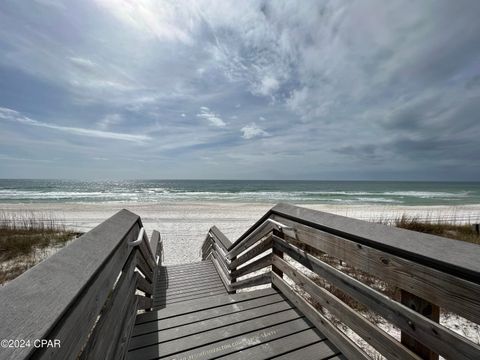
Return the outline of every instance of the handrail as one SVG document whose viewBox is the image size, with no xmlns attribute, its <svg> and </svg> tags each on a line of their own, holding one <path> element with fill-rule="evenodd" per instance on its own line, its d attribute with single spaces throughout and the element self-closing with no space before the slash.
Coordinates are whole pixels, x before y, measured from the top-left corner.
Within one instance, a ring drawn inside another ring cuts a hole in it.
<svg viewBox="0 0 480 360">
<path fill-rule="evenodd" d="M 461 241 L 452 246 L 452 240 L 437 236 L 421 233 L 346 217 L 299 207 L 288 204 L 279 204 L 270 209 L 270 216 L 281 222 L 283 218 L 340 236 L 388 253 L 394 254 L 439 270 L 448 272 L 465 279 L 480 284 L 480 261 L 478 261 L 478 245 Z"/>
<path fill-rule="evenodd" d="M 349 327 L 380 353 L 389 358 L 407 359 L 434 358 L 436 353 L 459 359 L 472 359 L 480 357 L 480 346 L 439 324 L 439 306 L 480 324 L 480 246 L 444 238 L 343 217 L 286 204 L 278 204 L 271 209 L 258 221 L 227 248 L 225 244 L 225 236 L 216 228 L 210 230 L 202 246 L 202 259 L 212 258 L 228 290 L 232 291 L 270 283 L 297 305 L 302 312 L 344 353 L 359 358 L 365 358 L 364 352 L 338 331 L 330 320 L 312 306 L 302 294 L 308 294 L 329 311 L 330 316 L 335 317 Z M 351 309 L 342 300 L 320 286 L 292 265 L 296 262 L 309 269 L 326 281 L 399 327 L 402 332 L 402 341 L 398 342 Z M 376 277 L 401 290 L 401 301 L 388 297 L 353 277 L 355 273 L 344 274 L 320 254 L 327 254 L 333 259 L 340 259 L 342 263 Z M 292 283 L 303 290 L 299 293 L 293 290 Z M 284 254 L 289 256 L 289 261 L 282 260 Z"/>
<path fill-rule="evenodd" d="M 126 335 L 133 325 L 133 321 L 138 309 L 149 309 L 151 305 L 151 296 L 153 292 L 153 270 L 156 265 L 156 261 L 153 256 L 139 216 L 126 210 L 122 210 L 44 261 L 30 269 L 11 282 L 0 288 L 0 339 L 20 339 L 31 342 L 31 346 L 0 349 L 0 359 L 25 359 L 30 357 L 55 359 L 80 358 L 93 358 L 112 359 L 121 358 L 126 350 Z M 32 342 L 37 339 L 60 341 L 60 347 L 35 347 Z M 136 294 L 138 289 L 146 295 Z M 129 245 L 135 243 L 135 248 Z"/>
<path fill-rule="evenodd" d="M 137 240 L 129 242 L 128 245 L 133 247 L 136 246 L 140 245 L 143 242 L 145 233 L 145 229 L 142 227 L 138 235 Z"/>
</svg>

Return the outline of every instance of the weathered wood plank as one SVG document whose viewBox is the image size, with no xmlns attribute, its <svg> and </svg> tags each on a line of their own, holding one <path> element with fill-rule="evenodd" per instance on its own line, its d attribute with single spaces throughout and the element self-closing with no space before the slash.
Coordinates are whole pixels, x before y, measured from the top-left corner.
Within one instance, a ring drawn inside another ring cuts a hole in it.
<svg viewBox="0 0 480 360">
<path fill-rule="evenodd" d="M 99 319 L 86 345 L 81 354 L 80 359 L 114 359 L 117 344 L 122 328 L 118 325 L 129 312 L 136 314 L 136 309 L 127 307 L 135 293 L 136 281 L 139 277 L 135 275 L 136 257 L 136 252 L 139 250 L 134 250 L 130 255 L 113 292 L 105 306 Z"/>
<path fill-rule="evenodd" d="M 169 269 L 169 270 L 173 272 L 180 271 L 180 272 L 184 271 L 188 271 L 192 269 L 199 268 L 207 268 L 211 266 L 211 263 L 208 261 L 200 261 L 202 262 L 188 263 L 189 264 L 171 265 L 165 267 Z"/>
<path fill-rule="evenodd" d="M 124 264 L 131 249 L 128 249 L 127 242 L 134 239 L 138 234 L 138 216 L 123 210 L 41 263 L 21 275 L 15 280 L 0 288 L 0 301 L 3 305 L 0 322 L 2 325 L 0 329 L 1 338 L 30 339 L 61 339 L 62 348 L 43 349 L 38 352 L 54 358 L 65 358 L 67 354 L 78 354 L 85 342 L 116 278 Z M 2 349 L 2 356 L 6 359 L 14 359 L 25 358 L 35 350 L 34 348 L 19 348 L 15 349 Z M 74 326 L 76 331 L 71 331 Z"/>
<path fill-rule="evenodd" d="M 231 286 L 230 278 L 223 270 L 221 266 L 218 262 L 214 256 L 212 259 L 213 263 L 217 270 L 218 274 L 220 277 L 227 291 L 230 292 L 233 290 Z"/>
<path fill-rule="evenodd" d="M 439 323 L 440 315 L 440 310 L 438 306 L 404 290 L 401 290 L 401 303 L 413 310 L 421 314 L 434 322 Z M 436 352 L 426 347 L 415 339 L 404 332 L 401 332 L 401 343 L 418 355 L 423 359 L 432 360 L 438 360 L 439 356 Z"/>
<path fill-rule="evenodd" d="M 290 244 L 285 243 L 282 239 L 274 239 L 274 246 L 279 248 L 300 263 L 316 273 L 343 291 L 381 315 L 385 318 L 398 326 L 401 330 L 414 337 L 430 348 L 447 357 L 459 359 L 474 359 L 480 357 L 480 346 L 469 341 L 450 330 L 426 318 L 403 305 L 397 302 L 392 300 L 379 292 L 356 280 L 305 252 Z"/>
<path fill-rule="evenodd" d="M 126 355 L 128 348 L 128 342 L 131 337 L 131 333 L 132 333 L 135 321 L 135 312 L 133 312 L 128 314 L 121 325 L 119 324 L 122 330 L 121 335 L 119 340 L 116 344 L 116 351 L 114 359 L 124 359 Z M 131 301 L 128 306 L 128 308 L 138 308 L 138 297 L 132 297 Z M 135 274 L 138 276 L 138 273 Z"/>
<path fill-rule="evenodd" d="M 208 282 L 204 283 L 199 283 L 193 282 L 186 285 L 180 286 L 172 286 L 160 288 L 157 290 L 165 292 L 168 295 L 172 295 L 185 293 L 192 292 L 214 287 L 223 287 L 223 283 L 221 282 L 220 277 L 216 276 L 218 277 L 213 281 Z"/>
<path fill-rule="evenodd" d="M 204 346 L 215 341 L 221 344 L 228 341 L 217 341 L 220 339 L 229 339 L 239 335 L 245 338 L 244 334 L 254 332 L 258 329 L 263 329 L 271 327 L 275 327 L 276 333 L 268 338 L 272 340 L 280 334 L 286 335 L 312 327 L 294 310 L 287 311 L 262 317 L 261 318 L 248 320 L 234 325 L 210 330 L 178 339 L 148 346 L 132 351 L 128 351 L 127 359 L 146 359 L 162 357 L 167 357 L 174 354 L 176 358 L 186 356 L 185 351 L 190 351 L 196 354 Z M 214 348 L 219 345 L 213 344 L 206 348 Z M 223 355 L 221 351 L 214 354 L 218 356 Z M 229 348 L 226 353 L 233 352 Z"/>
<path fill-rule="evenodd" d="M 240 256 L 231 262 L 228 266 L 230 270 L 234 270 L 239 266 L 268 250 L 272 248 L 272 239 L 270 235 L 269 237 L 268 237 L 253 248 L 244 254 Z"/>
<path fill-rule="evenodd" d="M 478 260 L 480 256 L 480 249 L 477 245 L 465 242 L 455 242 L 455 246 L 452 246 L 452 240 L 436 236 L 369 222 L 294 206 L 287 204 L 279 204 L 272 208 L 271 213 L 328 232 L 401 257 L 448 273 L 476 283 L 480 283 L 480 264 Z"/>
<path fill-rule="evenodd" d="M 157 281 L 155 289 L 179 288 L 191 286 L 192 282 L 199 285 L 204 284 L 214 283 L 221 281 L 217 272 L 213 275 L 204 277 L 190 279 L 190 281 L 174 281 L 172 278 L 168 281 Z"/>
<path fill-rule="evenodd" d="M 237 278 L 251 273 L 271 265 L 271 262 L 272 254 L 269 253 L 254 261 L 238 269 L 231 272 L 231 277 L 233 278 Z"/>
<path fill-rule="evenodd" d="M 160 255 L 158 252 L 161 248 L 160 249 L 159 244 L 161 241 L 161 237 L 160 233 L 156 230 L 153 230 L 150 240 L 150 247 L 154 256 L 158 256 Z"/>
<path fill-rule="evenodd" d="M 231 246 L 232 244 L 230 240 L 215 226 L 213 226 L 210 230 L 210 231 L 213 236 L 222 246 L 226 253 L 228 250 Z"/>
<path fill-rule="evenodd" d="M 241 280 L 231 284 L 231 288 L 234 289 L 241 289 L 255 286 L 267 284 L 271 283 L 271 271 L 264 273 L 242 280 Z"/>
<path fill-rule="evenodd" d="M 274 224 L 267 219 L 257 228 L 252 231 L 249 235 L 244 238 L 238 244 L 236 241 L 229 251 L 227 255 L 227 259 L 231 260 L 233 258 L 237 256 L 241 253 L 246 250 L 264 237 L 275 228 Z"/>
<path fill-rule="evenodd" d="M 321 345 L 316 347 L 316 360 L 321 359 L 325 359 L 337 354 L 338 354 L 338 350 L 328 341 L 322 341 L 325 337 L 319 335 L 316 329 L 309 329 L 296 333 L 285 337 L 264 343 L 230 354 L 225 357 L 229 360 L 258 359 L 268 359 L 273 358 L 277 359 L 277 356 L 284 354 L 283 359 L 301 360 L 305 359 L 301 357 L 297 357 L 290 352 L 293 350 L 300 349 L 315 343 L 320 344 Z"/>
<path fill-rule="evenodd" d="M 151 296 L 153 293 L 153 287 L 151 283 L 141 276 L 140 275 L 138 282 L 138 289 L 142 291 L 149 296 Z"/>
<path fill-rule="evenodd" d="M 195 302 L 195 301 L 186 303 L 182 305 L 171 306 L 167 309 L 138 315 L 136 320 L 136 324 L 159 320 L 174 317 L 183 314 L 195 312 L 219 307 L 231 304 L 255 299 L 276 294 L 279 293 L 268 287 L 267 289 L 258 290 L 253 293 L 241 293 L 230 296 L 227 295 L 205 300 Z"/>
<path fill-rule="evenodd" d="M 178 275 L 170 274 L 170 272 L 164 272 L 159 274 L 160 277 L 158 278 L 157 283 L 165 283 L 163 282 L 173 283 L 190 282 L 204 278 L 213 277 L 218 273 L 212 265 L 213 269 L 205 272 L 198 272 L 194 271 L 189 275 Z"/>
<path fill-rule="evenodd" d="M 227 294 L 224 288 L 221 289 L 213 290 L 212 290 L 204 292 L 200 292 L 190 295 L 182 296 L 184 297 L 167 298 L 167 304 L 171 304 L 181 302 L 208 297 Z"/>
<path fill-rule="evenodd" d="M 155 258 L 154 257 L 149 246 L 148 241 L 145 234 L 143 242 L 138 246 L 141 253 L 147 264 L 149 268 L 151 273 L 153 273 L 153 271 L 156 266 Z"/>
<path fill-rule="evenodd" d="M 257 221 L 244 233 L 236 240 L 234 241 L 229 249 L 229 251 L 235 247 L 236 247 L 248 237 L 258 228 L 269 218 L 272 213 L 272 211 L 270 210 L 265 214 Z"/>
<path fill-rule="evenodd" d="M 129 351 L 146 346 L 170 341 L 187 336 L 198 334 L 227 325 L 234 326 L 248 320 L 254 319 L 273 314 L 279 314 L 285 311 L 294 311 L 288 302 L 284 301 L 239 312 L 235 312 L 193 323 L 164 330 L 159 330 L 156 332 L 147 334 L 140 336 L 132 337 L 129 346 Z"/>
<path fill-rule="evenodd" d="M 204 242 L 202 243 L 201 250 L 202 260 L 205 260 L 207 257 L 209 250 L 209 249 L 211 246 L 212 241 L 211 236 L 209 232 L 207 232 Z"/>
<path fill-rule="evenodd" d="M 214 286 L 204 287 L 197 289 L 190 290 L 171 293 L 167 293 L 167 298 L 168 300 L 172 300 L 178 298 L 189 296 L 216 291 L 220 291 L 221 290 L 225 292 L 225 288 L 223 284 L 219 283 L 221 284 Z"/>
<path fill-rule="evenodd" d="M 297 239 L 313 248 L 340 259 L 357 268 L 385 280 L 389 285 L 398 287 L 425 299 L 444 308 L 456 313 L 476 323 L 480 323 L 480 285 L 423 265 L 373 248 L 345 238 L 303 225 L 297 224 L 291 220 L 275 215 L 275 219 L 290 226 L 295 226 Z"/>
<path fill-rule="evenodd" d="M 171 271 L 167 268 L 159 269 L 159 275 L 162 277 L 158 279 L 159 281 L 164 280 L 178 281 L 187 280 L 191 278 L 205 276 L 209 276 L 216 273 L 216 271 L 211 261 L 208 261 L 212 264 L 210 267 L 202 269 L 192 269 L 188 271 L 176 272 Z"/>
<path fill-rule="evenodd" d="M 296 320 L 274 325 L 261 330 L 257 330 L 231 338 L 226 339 L 223 337 L 221 341 L 177 354 L 187 358 L 190 356 L 196 359 L 202 360 L 215 358 L 218 356 L 222 356 L 226 357 L 242 349 L 255 343 L 261 343 L 265 345 L 277 339 L 283 338 L 292 334 L 307 330 L 311 325 L 302 318 Z M 177 359 L 177 355 L 175 355 L 166 357 L 165 359 Z"/>
<path fill-rule="evenodd" d="M 225 258 L 220 254 L 216 251 L 213 251 L 212 253 L 214 258 L 216 259 L 222 270 L 223 274 L 229 281 L 230 284 L 232 278 L 230 274 L 230 272 L 226 263 L 225 262 Z"/>
<path fill-rule="evenodd" d="M 152 305 L 153 303 L 151 298 L 139 295 L 135 295 L 135 296 L 137 299 L 137 309 L 144 310 L 148 310 L 152 308 Z"/>
<path fill-rule="evenodd" d="M 348 326 L 388 359 L 406 359 L 419 360 L 420 358 L 404 347 L 395 339 L 376 326 L 371 323 L 358 313 L 352 309 L 329 292 L 316 284 L 310 279 L 294 268 L 284 260 L 274 255 L 272 263 L 276 266 L 299 286 L 308 293 L 334 316 Z"/>
<path fill-rule="evenodd" d="M 330 341 L 326 340 L 327 341 L 320 341 L 297 350 L 295 350 L 283 355 L 277 356 L 273 359 L 280 360 L 316 360 L 323 359 L 318 355 L 323 352 L 326 346 L 334 348 Z M 332 358 L 331 355 L 328 355 L 324 358 L 328 358 L 330 360 L 338 358 L 336 357 Z M 334 355 L 339 353 L 338 349 Z"/>
<path fill-rule="evenodd" d="M 148 282 L 152 283 L 153 279 L 153 271 L 149 266 L 146 261 L 141 252 L 137 252 L 137 268 L 141 271 L 145 278 Z"/>
<path fill-rule="evenodd" d="M 175 270 L 169 268 L 171 267 L 163 267 L 159 268 L 161 274 L 168 276 L 179 278 L 195 275 L 198 273 L 201 274 L 206 274 L 214 270 L 212 264 L 213 263 L 209 260 L 208 260 L 204 262 L 208 263 L 208 264 L 187 269 L 183 269 Z"/>
<path fill-rule="evenodd" d="M 370 357 L 363 352 L 360 348 L 341 332 L 327 319 L 321 314 L 310 304 L 304 299 L 296 293 L 293 290 L 285 281 L 276 274 L 272 272 L 272 283 L 309 319 L 316 327 L 319 330 L 343 353 L 349 358 L 357 360 L 370 360 Z"/>
<path fill-rule="evenodd" d="M 225 289 L 224 285 L 223 284 L 219 278 L 218 281 L 212 283 L 204 284 L 200 285 L 202 286 L 196 286 L 192 285 L 191 287 L 187 288 L 171 288 L 163 289 L 163 293 L 165 293 L 167 297 L 168 296 L 177 296 L 179 295 L 192 293 L 209 289 L 217 288 L 221 288 Z"/>
<path fill-rule="evenodd" d="M 248 300 L 220 306 L 208 309 L 178 315 L 156 321 L 156 320 L 136 325 L 133 332 L 132 337 L 154 332 L 161 330 L 166 330 L 186 325 L 192 323 L 210 319 L 229 314 L 238 313 L 249 309 L 256 308 L 281 302 L 284 302 L 284 298 L 278 293 L 258 298 L 253 298 Z"/>
</svg>

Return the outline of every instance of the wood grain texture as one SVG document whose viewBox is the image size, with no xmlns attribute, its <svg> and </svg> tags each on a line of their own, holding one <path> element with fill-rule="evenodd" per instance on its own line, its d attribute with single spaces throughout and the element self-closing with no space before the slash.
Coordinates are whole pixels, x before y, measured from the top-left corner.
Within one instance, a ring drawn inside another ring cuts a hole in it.
<svg viewBox="0 0 480 360">
<path fill-rule="evenodd" d="M 156 332 L 160 330 L 176 329 L 181 326 L 194 323 L 199 323 L 205 320 L 212 319 L 227 314 L 242 313 L 243 311 L 277 303 L 284 302 L 284 298 L 278 293 L 272 293 L 274 294 L 258 297 L 252 297 L 245 300 L 234 302 L 235 303 L 220 304 L 216 307 L 204 309 L 197 309 L 192 312 L 188 312 L 184 314 L 178 314 L 174 316 L 142 323 L 135 326 L 133 337 Z M 168 309 L 163 309 L 162 312 Z"/>
<path fill-rule="evenodd" d="M 372 360 L 360 348 L 341 332 L 327 319 L 321 314 L 310 304 L 293 290 L 285 281 L 276 274 L 272 272 L 272 284 L 288 298 L 315 326 L 323 334 L 344 354 L 349 358 L 357 360 Z"/>
<path fill-rule="evenodd" d="M 83 350 L 80 359 L 113 359 L 116 351 L 117 343 L 121 335 L 122 329 L 119 325 L 129 313 L 136 314 L 136 308 L 128 308 L 128 305 L 134 296 L 136 286 L 139 276 L 135 274 L 134 270 L 136 265 L 136 250 L 130 255 L 128 260 L 117 283 L 113 292 L 105 306 L 99 319 L 95 326 L 93 332 L 90 336 L 87 344 Z"/>
<path fill-rule="evenodd" d="M 276 238 L 273 245 L 278 248 L 309 269 L 313 271 L 329 282 L 382 316 L 416 339 L 445 357 L 459 359 L 476 359 L 480 357 L 480 346 L 469 341 L 450 330 L 428 319 L 405 306 L 389 298 L 377 291 L 358 281 L 294 246 Z"/>
<path fill-rule="evenodd" d="M 42 339 L 57 338 L 62 340 L 62 347 L 57 351 L 44 351 L 45 355 L 54 358 L 66 358 L 66 354 L 78 353 L 83 345 L 113 285 L 131 250 L 127 245 L 127 241 L 134 240 L 139 233 L 138 216 L 126 210 L 122 210 L 54 255 L 29 270 L 10 283 L 0 288 L 0 301 L 3 306 L 0 316 L 0 338 L 33 339 Z M 32 354 L 34 348 L 19 348 L 0 351 L 1 359 L 20 359 Z"/>
<path fill-rule="evenodd" d="M 239 266 L 243 264 L 257 256 L 267 251 L 272 249 L 272 237 L 268 236 L 267 238 L 245 253 L 230 262 L 229 266 L 228 266 L 230 270 L 235 270 Z"/>
<path fill-rule="evenodd" d="M 159 244 L 161 241 L 161 237 L 160 233 L 156 230 L 153 230 L 150 240 L 150 247 L 153 255 L 155 256 L 159 255 L 158 252 L 159 248 L 160 250 Z"/>
<path fill-rule="evenodd" d="M 452 244 L 452 240 L 436 236 L 355 219 L 308 209 L 287 204 L 279 204 L 272 208 L 271 213 L 348 239 L 353 240 L 376 249 L 385 251 L 391 254 L 429 266 L 476 283 L 480 283 L 480 247 L 475 244 L 459 241 Z"/>
<path fill-rule="evenodd" d="M 299 286 L 316 300 L 319 304 L 330 312 L 334 316 L 348 326 L 388 359 L 405 359 L 418 360 L 421 358 L 404 347 L 395 339 L 376 326 L 371 323 L 358 313 L 352 309 L 329 292 L 316 284 L 306 276 L 302 274 L 281 258 L 273 256 L 273 264 L 276 266 Z"/>
<path fill-rule="evenodd" d="M 422 264 L 393 255 L 336 235 L 301 224 L 297 224 L 291 220 L 274 215 L 276 220 L 295 227 L 297 240 L 314 248 L 346 262 L 350 265 L 385 280 L 388 284 L 405 290 L 464 317 L 476 323 L 480 323 L 480 285 L 444 272 L 430 268 Z M 457 242 L 452 242 L 453 247 Z"/>
<path fill-rule="evenodd" d="M 236 257 L 244 251 L 246 250 L 273 230 L 276 227 L 266 219 L 263 223 L 259 225 L 259 227 L 255 229 L 247 236 L 241 241 L 233 246 L 228 252 L 227 257 L 230 260 L 235 257 Z"/>
<path fill-rule="evenodd" d="M 246 275 L 264 268 L 271 265 L 271 262 L 272 254 L 267 254 L 265 255 L 264 255 L 260 258 L 250 263 L 245 265 L 238 269 L 231 272 L 231 277 L 233 278 L 237 278 Z"/>
<path fill-rule="evenodd" d="M 271 283 L 271 271 L 264 273 L 242 280 L 236 282 L 231 284 L 230 287 L 237 290 L 260 285 L 267 284 Z"/>
<path fill-rule="evenodd" d="M 213 226 L 210 230 L 211 233 L 215 239 L 216 240 L 220 243 L 225 251 L 226 253 L 232 244 L 230 240 L 215 226 Z"/>
</svg>

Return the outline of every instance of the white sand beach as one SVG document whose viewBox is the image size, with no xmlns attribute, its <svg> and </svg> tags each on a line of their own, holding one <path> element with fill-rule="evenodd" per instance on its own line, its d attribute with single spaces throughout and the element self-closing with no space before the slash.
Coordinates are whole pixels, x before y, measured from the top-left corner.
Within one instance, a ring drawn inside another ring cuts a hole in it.
<svg viewBox="0 0 480 360">
<path fill-rule="evenodd" d="M 8 212 L 25 212 L 29 211 L 46 213 L 63 222 L 67 227 L 84 232 L 88 231 L 123 208 L 127 209 L 141 216 L 148 235 L 154 230 L 160 231 L 164 244 L 164 263 L 168 265 L 196 261 L 200 259 L 199 250 L 209 228 L 214 225 L 220 229 L 233 241 L 245 231 L 257 220 L 275 204 L 263 203 L 205 202 L 135 203 L 131 202 L 125 203 L 56 203 L 0 204 L 0 210 Z M 402 206 L 368 205 L 345 205 L 303 204 L 302 206 L 318 210 L 370 221 L 394 219 L 405 215 L 425 220 L 455 221 L 459 223 L 480 223 L 480 205 L 444 206 Z"/>
</svg>

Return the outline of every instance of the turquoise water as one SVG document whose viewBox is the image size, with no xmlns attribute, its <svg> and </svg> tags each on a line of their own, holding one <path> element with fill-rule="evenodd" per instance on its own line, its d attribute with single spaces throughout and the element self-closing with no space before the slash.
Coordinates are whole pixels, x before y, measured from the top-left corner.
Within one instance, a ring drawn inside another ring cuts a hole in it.
<svg viewBox="0 0 480 360">
<path fill-rule="evenodd" d="M 60 180 L 28 180 L 0 179 L 0 203 L 67 202 L 150 202 L 191 201 L 258 202 L 274 203 L 281 202 L 299 203 L 350 204 L 419 205 L 447 205 L 480 204 L 480 183 L 442 182 L 394 182 L 360 181 L 301 181 L 193 180 L 143 180 L 121 181 L 82 181 Z"/>
</svg>

